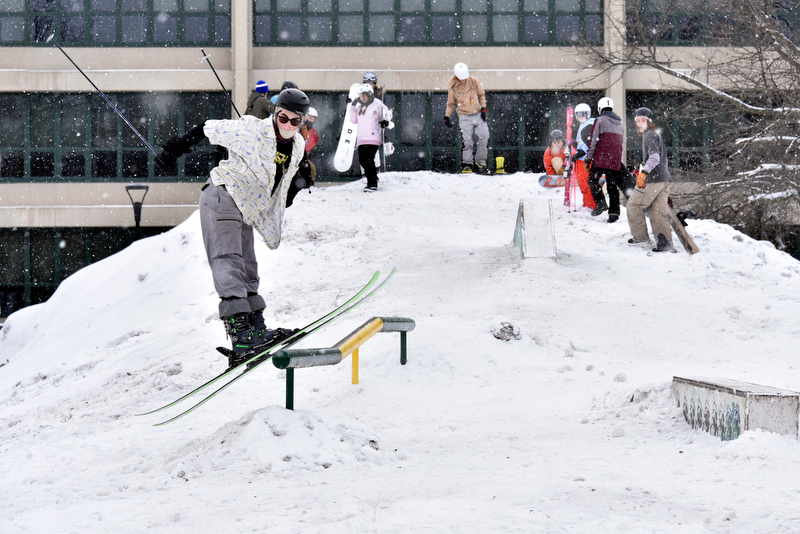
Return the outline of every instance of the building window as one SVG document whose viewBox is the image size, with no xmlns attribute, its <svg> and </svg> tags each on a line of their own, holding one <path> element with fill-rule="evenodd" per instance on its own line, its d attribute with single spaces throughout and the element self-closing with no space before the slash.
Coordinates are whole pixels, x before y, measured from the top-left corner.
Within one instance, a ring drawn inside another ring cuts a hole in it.
<svg viewBox="0 0 800 534">
<path fill-rule="evenodd" d="M 636 166 L 642 162 L 642 141 L 636 130 L 634 112 L 641 107 L 648 107 L 658 113 L 654 120 L 660 132 L 670 158 L 669 165 L 674 177 L 676 171 L 693 172 L 701 172 L 715 164 L 715 158 L 719 156 L 711 149 L 713 134 L 719 131 L 711 118 L 698 118 L 690 113 L 671 113 L 668 119 L 658 112 L 665 109 L 680 110 L 691 96 L 685 93 L 659 92 L 628 92 L 626 96 L 626 107 L 628 115 L 626 119 L 627 155 L 628 164 Z"/>
<path fill-rule="evenodd" d="M 730 45 L 747 46 L 751 44 L 753 28 L 752 23 L 743 13 L 737 3 L 726 0 L 705 0 L 694 3 L 677 3 L 660 0 L 636 0 L 628 2 L 626 6 L 627 11 L 626 38 L 631 45 L 653 42 L 663 46 Z M 768 4 L 772 10 L 770 22 L 791 41 L 796 42 L 800 28 L 800 11 L 786 3 L 777 2 Z"/>
<path fill-rule="evenodd" d="M 48 181 L 79 182 L 104 181 L 129 181 L 134 178 L 161 181 L 205 181 L 214 161 L 214 148 L 206 141 L 196 146 L 191 154 L 179 159 L 177 176 L 166 176 L 154 163 L 154 156 L 139 138 L 98 94 L 53 93 L 0 94 L 0 183 Z M 188 129 L 206 119 L 229 118 L 230 109 L 227 98 L 221 93 L 114 93 L 106 95 L 157 151 L 173 135 L 185 133 Z"/>
<path fill-rule="evenodd" d="M 489 165 L 494 168 L 495 157 L 504 156 L 506 172 L 544 172 L 543 156 L 549 142 L 550 131 L 556 128 L 566 130 L 566 108 L 584 102 L 594 108 L 603 94 L 599 92 L 505 92 L 487 94 L 491 136 L 489 147 Z M 392 93 L 384 94 L 383 102 L 394 111 L 395 129 L 383 131 L 387 141 L 393 142 L 395 153 L 386 158 L 386 169 L 393 171 L 433 170 L 439 172 L 453 173 L 460 169 L 461 147 L 460 131 L 457 127 L 447 128 L 442 120 L 446 107 L 447 97 L 445 93 Z M 321 140 L 311 154 L 320 181 L 347 181 L 361 178 L 361 172 L 355 156 L 350 172 L 340 174 L 333 168 L 332 163 L 342 125 L 342 112 L 348 109 L 345 94 L 309 93 L 309 98 L 320 113 L 315 125 Z"/>
<path fill-rule="evenodd" d="M 1 0 L 0 5 L 0 42 L 3 46 L 18 45 L 30 46 L 34 45 L 53 46 L 46 41 L 52 34 L 60 44 L 74 46 L 172 46 L 205 45 L 230 46 L 231 0 Z"/>
<path fill-rule="evenodd" d="M 304 2 L 293 0 L 254 0 L 254 43 L 258 46 L 290 45 L 295 46 L 437 46 L 453 44 L 479 46 L 521 46 L 603 44 L 603 4 L 600 0 L 311 0 Z"/>
<path fill-rule="evenodd" d="M 170 228 L 143 227 L 139 229 L 123 228 L 0 228 L 0 317 L 5 317 L 24 307 L 46 301 L 65 278 L 83 267 L 107 257 L 125 248 L 139 237 L 147 237 L 162 233 Z"/>
</svg>

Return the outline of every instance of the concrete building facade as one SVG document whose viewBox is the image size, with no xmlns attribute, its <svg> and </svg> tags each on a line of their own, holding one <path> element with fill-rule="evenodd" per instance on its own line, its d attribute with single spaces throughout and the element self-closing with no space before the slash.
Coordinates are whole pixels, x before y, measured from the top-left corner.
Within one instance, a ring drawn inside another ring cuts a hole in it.
<svg viewBox="0 0 800 534">
<path fill-rule="evenodd" d="M 447 85 L 454 63 L 464 61 L 487 90 L 492 137 L 490 157 L 504 155 L 508 171 L 542 171 L 541 160 L 550 129 L 564 128 L 566 106 L 586 102 L 594 107 L 600 96 L 611 96 L 624 119 L 626 103 L 646 101 L 647 95 L 663 86 L 658 72 L 645 70 L 604 71 L 590 64 L 584 45 L 614 50 L 626 46 L 616 28 L 624 24 L 626 6 L 621 0 L 6 0 L 0 10 L 0 264 L 0 316 L 48 297 L 65 275 L 131 241 L 124 230 L 133 226 L 133 210 L 125 186 L 135 182 L 149 185 L 140 223 L 152 233 L 178 224 L 195 210 L 200 187 L 212 164 L 213 147 L 202 145 L 180 163 L 178 176 L 164 176 L 153 163 L 153 155 L 88 82 L 84 74 L 106 95 L 157 150 L 170 137 L 207 118 L 236 118 L 219 82 L 228 90 L 237 109 L 243 112 L 257 80 L 266 80 L 273 94 L 288 79 L 308 93 L 321 115 L 316 125 L 322 139 L 314 157 L 321 181 L 354 179 L 357 172 L 339 176 L 329 162 L 335 149 L 347 89 L 368 71 L 376 72 L 398 126 L 389 136 L 398 150 L 387 165 L 389 170 L 456 170 L 460 161 L 456 132 L 443 127 Z M 676 50 L 689 69 L 698 49 L 682 47 Z"/>
</svg>

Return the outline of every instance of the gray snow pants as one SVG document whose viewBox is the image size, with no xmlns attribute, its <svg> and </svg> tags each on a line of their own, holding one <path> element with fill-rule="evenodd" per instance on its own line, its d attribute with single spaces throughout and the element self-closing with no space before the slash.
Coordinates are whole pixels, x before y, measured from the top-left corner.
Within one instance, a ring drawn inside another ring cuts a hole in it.
<svg viewBox="0 0 800 534">
<path fill-rule="evenodd" d="M 647 184 L 645 189 L 635 188 L 627 203 L 627 215 L 630 229 L 635 242 L 645 242 L 649 239 L 647 226 L 645 218 L 645 209 L 650 219 L 653 235 L 656 242 L 659 233 L 663 234 L 669 243 L 672 244 L 672 230 L 666 215 L 668 207 L 669 187 L 669 182 L 658 182 L 660 183 Z"/>
<path fill-rule="evenodd" d="M 489 129 L 487 122 L 481 119 L 480 113 L 471 115 L 457 114 L 462 137 L 462 164 L 476 164 L 486 165 L 488 156 Z M 477 144 L 477 148 L 473 156 L 473 145 Z"/>
<path fill-rule="evenodd" d="M 224 186 L 215 186 L 209 182 L 204 187 L 199 199 L 201 226 L 204 243 L 216 291 L 223 300 L 220 304 L 220 317 L 226 317 L 241 313 L 248 313 L 264 308 L 263 298 L 257 295 L 259 279 L 254 247 L 254 232 L 251 226 L 243 222 L 243 216 Z"/>
</svg>

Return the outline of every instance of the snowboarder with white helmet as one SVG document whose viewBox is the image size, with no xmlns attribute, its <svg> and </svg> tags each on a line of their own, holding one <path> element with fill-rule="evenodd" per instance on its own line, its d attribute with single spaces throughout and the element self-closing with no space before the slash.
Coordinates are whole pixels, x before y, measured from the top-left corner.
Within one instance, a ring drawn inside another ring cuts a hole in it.
<svg viewBox="0 0 800 534">
<path fill-rule="evenodd" d="M 624 184 L 627 173 L 622 163 L 624 131 L 620 117 L 613 112 L 614 103 L 610 97 L 604 97 L 599 100 L 597 108 L 600 114 L 596 119 L 592 128 L 589 149 L 586 154 L 585 162 L 590 169 L 588 181 L 596 206 L 590 215 L 597 216 L 608 210 L 609 214 L 608 222 L 613 223 L 619 220 L 620 208 L 619 193 Z M 607 204 L 599 180 L 605 174 L 609 200 Z"/>
<path fill-rule="evenodd" d="M 466 63 L 460 62 L 454 66 L 454 74 L 449 81 L 447 106 L 444 121 L 447 127 L 452 127 L 450 116 L 457 111 L 462 137 L 462 172 L 466 173 L 477 172 L 481 174 L 490 174 L 487 166 L 488 152 L 489 130 L 487 122 L 487 114 L 485 93 L 481 83 L 477 78 L 470 76 Z M 473 152 L 473 145 L 477 145 L 477 149 Z"/>
<path fill-rule="evenodd" d="M 293 201 L 298 192 L 310 185 L 310 173 L 304 151 L 305 143 L 298 131 L 309 109 L 309 99 L 301 90 L 289 89 L 281 92 L 276 100 L 272 120 L 261 120 L 247 114 L 239 120 L 208 120 L 192 129 L 181 141 L 187 143 L 194 143 L 206 136 L 211 143 L 227 147 L 228 157 L 212 170 L 200 196 L 200 215 L 202 234 L 215 288 L 220 298 L 219 315 L 232 342 L 232 349 L 229 354 L 229 368 L 243 362 L 245 352 L 255 346 L 287 337 L 293 331 L 283 328 L 267 329 L 263 315 L 266 304 L 265 299 L 258 294 L 259 278 L 254 246 L 254 228 L 272 250 L 280 245 L 284 211 Z"/>
<path fill-rule="evenodd" d="M 645 209 L 650 220 L 653 234 L 656 240 L 655 252 L 674 251 L 672 243 L 672 230 L 666 215 L 669 209 L 668 201 L 671 176 L 668 166 L 668 156 L 665 145 L 653 122 L 653 111 L 646 107 L 641 107 L 635 111 L 636 130 L 642 137 L 642 153 L 644 161 L 637 176 L 637 185 L 627 203 L 627 214 L 630 229 L 633 237 L 628 242 L 633 244 L 648 242 L 649 238 L 645 215 Z"/>
<path fill-rule="evenodd" d="M 585 164 L 585 157 L 589 147 L 582 139 L 582 135 L 585 130 L 588 135 L 594 123 L 595 119 L 591 117 L 591 107 L 585 103 L 579 103 L 575 109 L 575 117 L 579 124 L 576 134 L 576 146 L 577 150 L 574 156 L 575 160 L 574 165 L 574 175 L 583 197 L 583 206 L 593 210 L 596 206 L 595 202 L 592 196 L 588 181 L 589 172 L 588 168 Z"/>
</svg>

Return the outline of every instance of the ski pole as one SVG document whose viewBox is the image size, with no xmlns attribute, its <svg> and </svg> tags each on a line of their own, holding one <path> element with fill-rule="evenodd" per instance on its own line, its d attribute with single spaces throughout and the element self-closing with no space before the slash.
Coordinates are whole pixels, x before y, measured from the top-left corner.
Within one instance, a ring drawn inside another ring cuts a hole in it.
<svg viewBox="0 0 800 534">
<path fill-rule="evenodd" d="M 118 115 L 136 134 L 145 145 L 155 156 L 160 155 L 153 147 L 132 124 L 109 99 L 92 81 L 62 48 L 54 38 L 55 34 L 51 34 L 51 36 L 47 38 L 46 42 L 52 42 L 65 56 L 86 79 L 103 98 L 114 110 Z"/>
<path fill-rule="evenodd" d="M 224 93 L 228 99 L 233 108 L 236 112 L 240 119 L 241 115 L 236 107 L 229 94 L 210 61 L 210 55 L 207 55 L 201 47 L 201 52 L 203 55 L 203 60 L 207 61 L 210 67 L 222 88 Z"/>
</svg>

